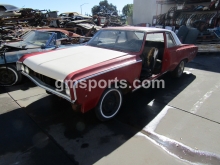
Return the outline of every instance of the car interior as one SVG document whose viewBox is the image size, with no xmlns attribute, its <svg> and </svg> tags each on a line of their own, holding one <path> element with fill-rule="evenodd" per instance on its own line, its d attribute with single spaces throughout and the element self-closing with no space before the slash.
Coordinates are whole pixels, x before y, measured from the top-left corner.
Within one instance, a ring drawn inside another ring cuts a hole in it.
<svg viewBox="0 0 220 165">
<path fill-rule="evenodd" d="M 149 33 L 146 38 L 145 45 L 144 49 L 141 55 L 141 58 L 143 62 L 142 65 L 141 79 L 143 80 L 147 78 L 149 78 L 154 75 L 156 75 L 160 73 L 162 68 L 162 63 L 164 51 L 165 45 L 163 33 Z"/>
</svg>

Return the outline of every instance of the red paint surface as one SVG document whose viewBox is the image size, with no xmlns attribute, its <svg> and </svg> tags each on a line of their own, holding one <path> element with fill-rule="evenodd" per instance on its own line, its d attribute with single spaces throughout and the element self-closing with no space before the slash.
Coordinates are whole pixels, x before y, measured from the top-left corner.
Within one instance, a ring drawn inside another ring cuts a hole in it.
<svg viewBox="0 0 220 165">
<path fill-rule="evenodd" d="M 65 34 L 70 37 L 80 37 L 82 36 L 75 33 L 62 29 L 56 28 L 39 28 L 36 30 L 40 31 L 44 31 L 55 32 L 61 32 Z"/>
<path fill-rule="evenodd" d="M 131 90 L 135 88 L 132 86 L 133 82 L 136 78 L 139 78 L 142 65 L 142 63 L 140 62 L 138 63 L 132 64 L 112 71 L 101 74 L 89 79 L 87 79 L 86 83 L 88 88 L 89 84 L 88 86 L 89 81 L 87 80 L 94 80 L 97 82 L 101 81 L 99 80 L 104 80 L 108 82 L 108 80 L 115 80 L 116 77 L 118 81 L 119 80 L 126 80 L 127 84 L 132 87 L 131 88 Z M 101 96 L 105 89 L 106 88 L 95 88 L 90 90 L 87 88 L 84 89 L 79 86 L 80 87 L 76 88 L 77 99 L 77 103 L 81 105 L 82 105 L 82 107 L 81 111 L 84 113 L 91 109 L 95 107 L 100 99 Z"/>
</svg>

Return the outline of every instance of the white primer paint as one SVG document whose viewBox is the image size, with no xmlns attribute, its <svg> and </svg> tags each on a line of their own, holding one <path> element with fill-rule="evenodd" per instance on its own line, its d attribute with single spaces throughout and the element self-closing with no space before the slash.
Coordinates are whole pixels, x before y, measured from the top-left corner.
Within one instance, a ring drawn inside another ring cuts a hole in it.
<svg viewBox="0 0 220 165">
<path fill-rule="evenodd" d="M 122 56 L 127 55 L 127 54 L 128 53 L 111 50 L 93 47 L 87 46 L 80 46 L 76 47 L 73 47 L 65 49 L 62 49 L 37 55 L 36 56 L 32 56 L 26 59 L 25 58 L 24 64 L 26 65 L 36 72 L 57 80 L 63 80 L 71 73 L 84 68 L 109 60 Z"/>
</svg>

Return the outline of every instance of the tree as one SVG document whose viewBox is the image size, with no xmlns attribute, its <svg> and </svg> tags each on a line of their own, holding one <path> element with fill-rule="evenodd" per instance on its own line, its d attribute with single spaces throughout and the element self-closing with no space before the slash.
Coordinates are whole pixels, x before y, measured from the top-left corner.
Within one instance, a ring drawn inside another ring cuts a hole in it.
<svg viewBox="0 0 220 165">
<path fill-rule="evenodd" d="M 100 5 L 96 5 L 92 8 L 92 12 L 94 16 L 95 15 L 100 12 L 105 13 L 112 13 L 116 11 L 117 13 L 117 7 L 115 6 L 111 3 L 109 4 L 107 0 L 102 0 L 104 1 L 100 1 L 99 4 Z"/>
<path fill-rule="evenodd" d="M 122 10 L 122 13 L 126 16 L 132 16 L 133 14 L 133 4 L 128 4 L 124 6 Z"/>
</svg>

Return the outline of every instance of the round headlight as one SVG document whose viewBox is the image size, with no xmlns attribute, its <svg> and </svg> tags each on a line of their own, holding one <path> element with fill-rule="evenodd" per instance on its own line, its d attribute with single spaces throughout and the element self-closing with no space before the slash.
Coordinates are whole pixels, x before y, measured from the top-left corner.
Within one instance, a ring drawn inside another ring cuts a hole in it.
<svg viewBox="0 0 220 165">
<path fill-rule="evenodd" d="M 28 75 L 30 71 L 28 67 L 25 67 L 25 71 Z"/>
<path fill-rule="evenodd" d="M 67 96 L 70 96 L 70 90 L 68 86 L 69 85 L 65 85 L 65 92 Z"/>
<path fill-rule="evenodd" d="M 24 71 L 25 69 L 24 65 L 21 65 L 21 70 Z"/>
</svg>

